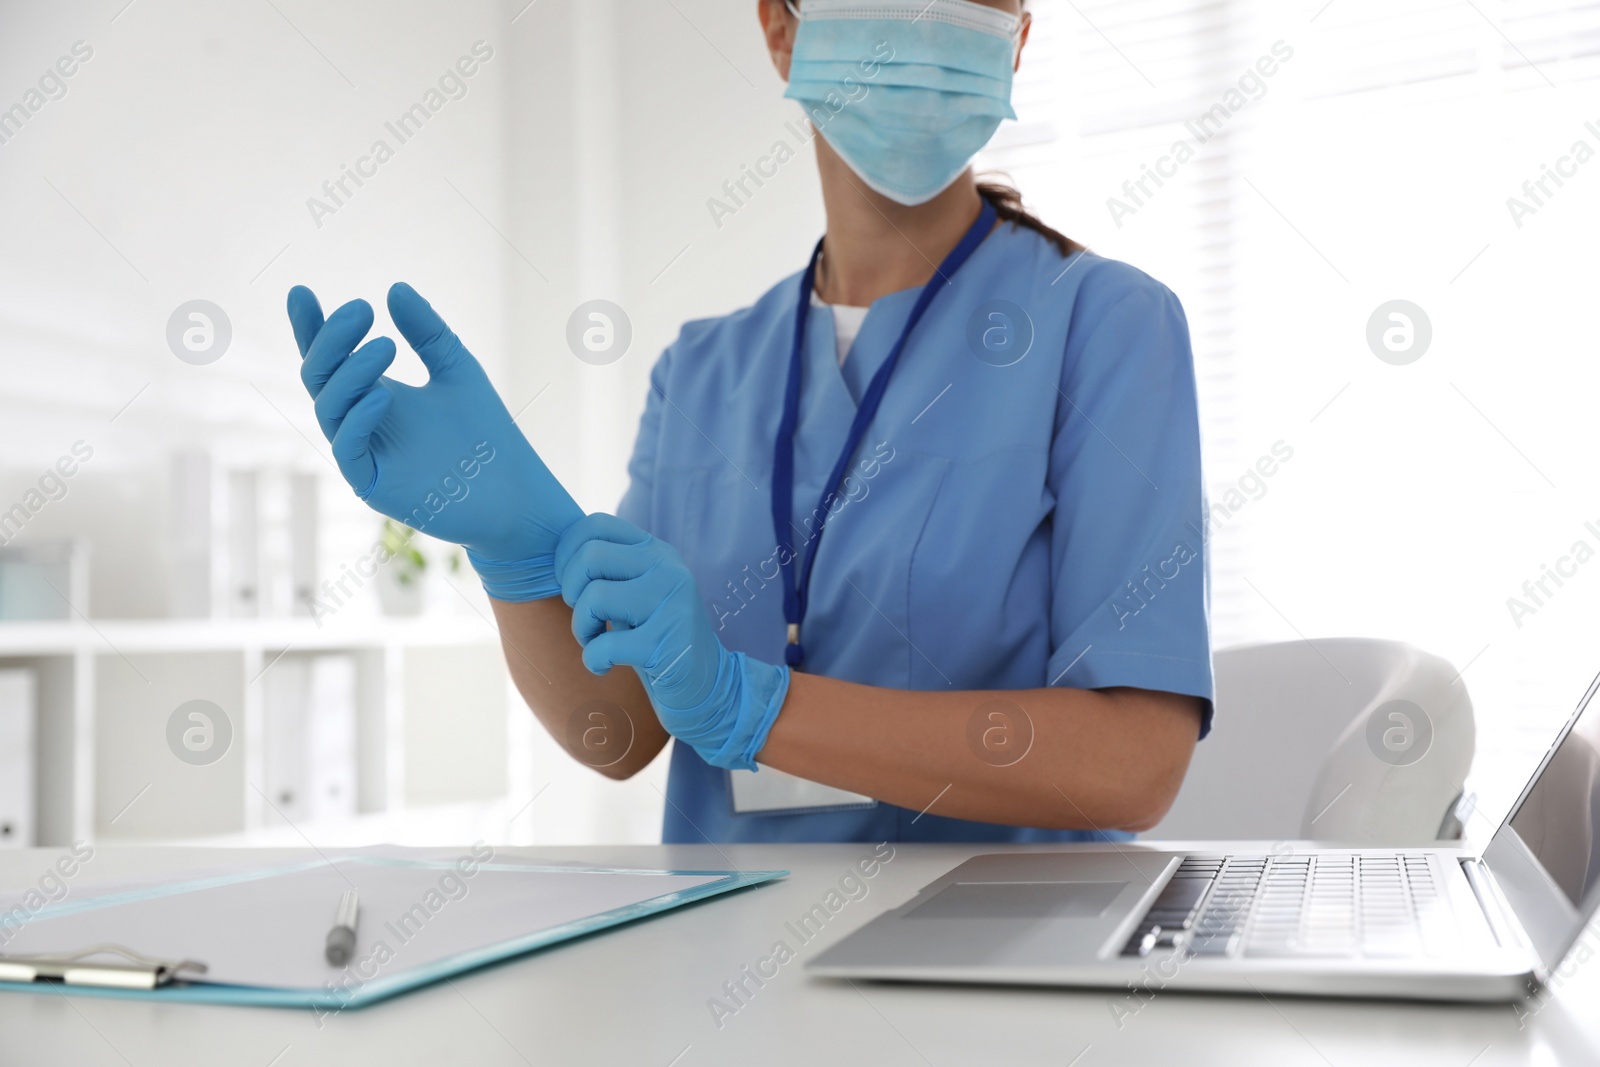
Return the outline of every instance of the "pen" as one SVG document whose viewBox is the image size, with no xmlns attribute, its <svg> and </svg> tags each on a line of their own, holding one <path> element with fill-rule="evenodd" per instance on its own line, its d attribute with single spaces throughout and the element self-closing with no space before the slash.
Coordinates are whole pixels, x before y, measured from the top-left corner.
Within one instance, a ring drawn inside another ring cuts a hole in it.
<svg viewBox="0 0 1600 1067">
<path fill-rule="evenodd" d="M 356 931 L 358 912 L 358 898 L 355 890 L 348 890 L 342 896 L 333 926 L 327 935 L 325 953 L 327 961 L 332 965 L 341 966 L 349 961 L 356 943 Z"/>
</svg>

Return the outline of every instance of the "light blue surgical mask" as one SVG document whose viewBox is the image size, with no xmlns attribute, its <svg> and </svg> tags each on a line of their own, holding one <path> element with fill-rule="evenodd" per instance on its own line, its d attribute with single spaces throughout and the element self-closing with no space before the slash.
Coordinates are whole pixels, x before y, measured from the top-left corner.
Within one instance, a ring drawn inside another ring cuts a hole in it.
<svg viewBox="0 0 1600 1067">
<path fill-rule="evenodd" d="M 785 97 L 800 101 L 813 125 L 851 169 L 871 188 L 901 205 L 925 203 L 951 185 L 1004 119 L 1016 117 L 1009 101 L 1021 16 L 964 0 L 804 0 L 799 10 L 788 0 L 789 9 L 799 18 Z"/>
</svg>

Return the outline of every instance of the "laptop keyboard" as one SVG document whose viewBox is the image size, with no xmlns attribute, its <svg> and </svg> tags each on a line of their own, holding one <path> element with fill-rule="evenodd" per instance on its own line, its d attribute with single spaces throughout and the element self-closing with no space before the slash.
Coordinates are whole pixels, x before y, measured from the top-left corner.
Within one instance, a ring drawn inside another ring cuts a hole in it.
<svg viewBox="0 0 1600 1067">
<path fill-rule="evenodd" d="M 1453 924 L 1426 854 L 1387 854 L 1319 853 L 1310 855 L 1186 857 L 1135 928 L 1121 955 L 1143 957 L 1158 949 L 1183 948 L 1189 957 L 1403 957 L 1435 954 Z"/>
</svg>

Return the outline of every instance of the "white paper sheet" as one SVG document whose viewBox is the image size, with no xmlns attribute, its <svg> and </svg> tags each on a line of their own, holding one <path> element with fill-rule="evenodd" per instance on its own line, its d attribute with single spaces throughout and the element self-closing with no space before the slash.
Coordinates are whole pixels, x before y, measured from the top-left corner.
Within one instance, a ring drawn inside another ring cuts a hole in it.
<svg viewBox="0 0 1600 1067">
<path fill-rule="evenodd" d="M 350 988 L 618 909 L 718 881 L 723 875 L 548 867 L 491 862 L 466 875 L 444 860 L 421 867 L 371 854 L 338 856 L 292 872 L 157 896 L 165 886 L 191 880 L 180 875 L 153 886 L 125 884 L 117 893 L 134 899 L 112 906 L 73 910 L 105 898 L 97 888 L 76 885 L 69 900 L 35 915 L 3 946 L 6 955 L 60 953 L 110 941 L 156 959 L 195 959 L 208 965 L 205 982 L 291 989 L 323 989 L 328 982 Z M 324 944 L 342 893 L 353 887 L 359 892 L 360 911 L 356 953 L 347 967 L 333 967 L 324 960 Z M 279 870 L 287 864 L 261 863 L 251 873 Z M 237 878 L 238 868 L 214 878 Z"/>
</svg>

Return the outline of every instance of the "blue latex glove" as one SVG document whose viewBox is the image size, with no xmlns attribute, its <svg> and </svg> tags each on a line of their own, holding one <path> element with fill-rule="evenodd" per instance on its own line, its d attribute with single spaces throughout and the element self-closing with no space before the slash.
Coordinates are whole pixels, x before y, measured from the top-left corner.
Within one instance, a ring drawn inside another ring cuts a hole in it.
<svg viewBox="0 0 1600 1067">
<path fill-rule="evenodd" d="M 303 360 L 301 374 L 341 472 L 360 498 L 381 513 L 437 538 L 463 545 L 490 596 L 503 601 L 525 601 L 558 594 L 554 555 L 559 534 L 584 514 L 525 439 L 480 365 L 429 304 L 408 285 L 397 282 L 387 294 L 390 317 L 429 371 L 429 383 L 418 388 L 382 376 L 397 354 L 393 340 L 379 336 L 356 348 L 374 324 L 374 310 L 362 299 L 345 304 L 325 320 L 312 291 L 299 285 L 288 293 L 288 313 Z"/>
<path fill-rule="evenodd" d="M 690 571 L 672 547 L 615 516 L 596 512 L 566 529 L 555 552 L 564 601 L 573 608 L 572 629 L 583 648 L 583 662 L 590 671 L 602 675 L 620 663 L 635 668 L 662 724 L 674 737 L 691 745 L 712 766 L 751 770 L 784 701 L 790 681 L 790 670 L 727 650 L 716 636 Z"/>
</svg>

